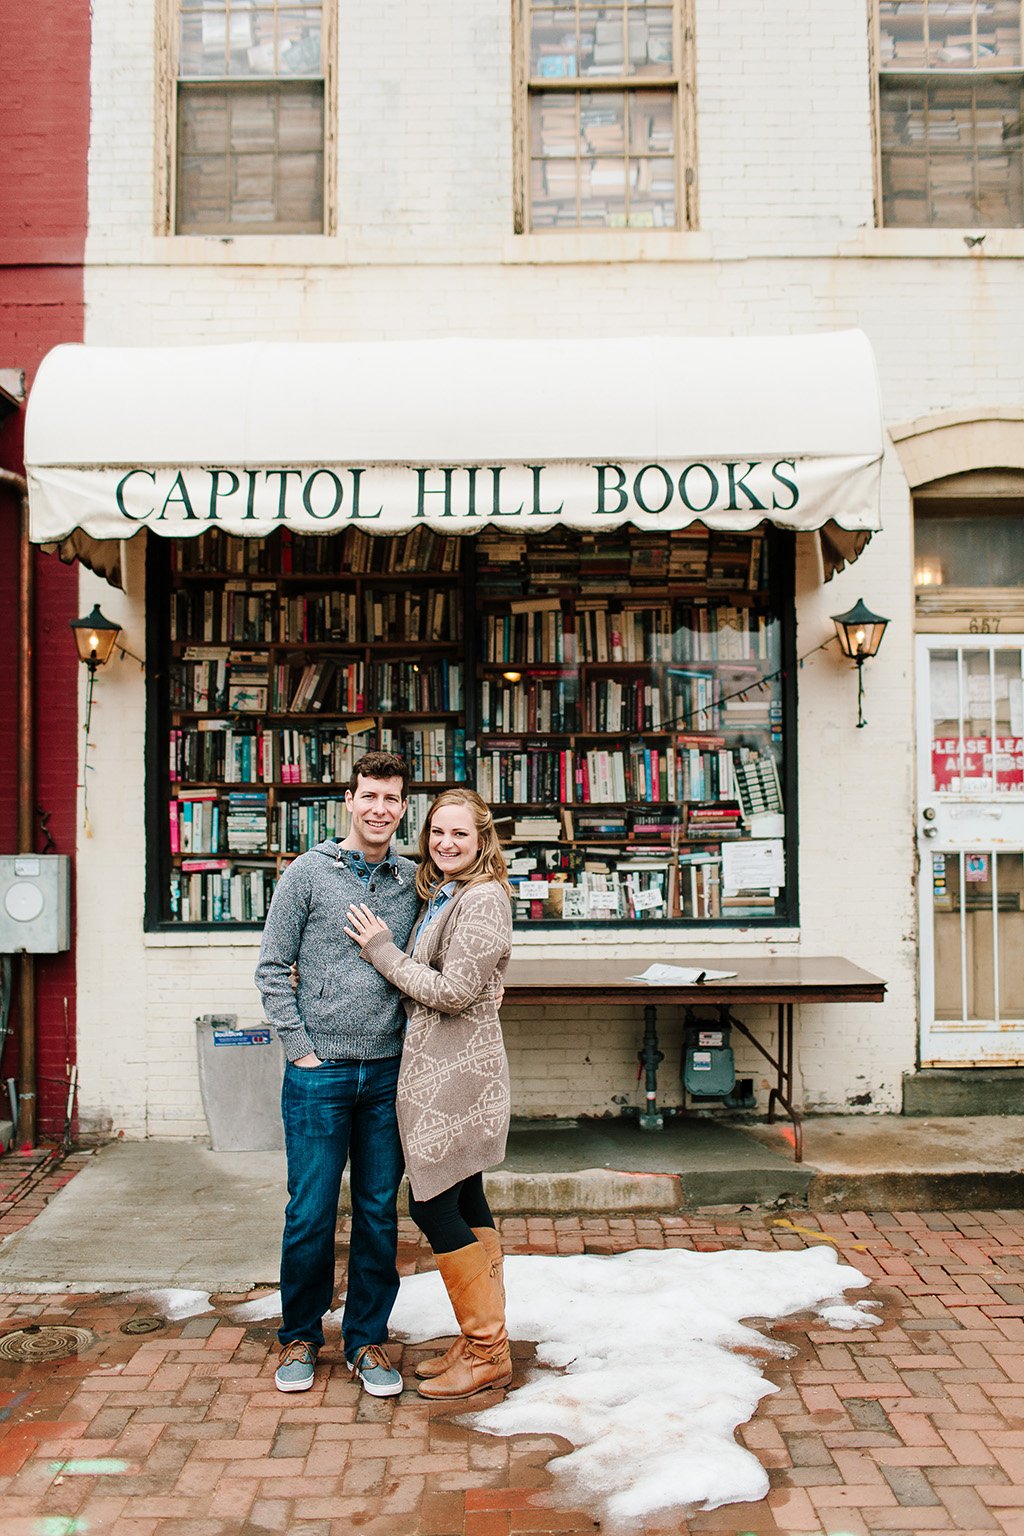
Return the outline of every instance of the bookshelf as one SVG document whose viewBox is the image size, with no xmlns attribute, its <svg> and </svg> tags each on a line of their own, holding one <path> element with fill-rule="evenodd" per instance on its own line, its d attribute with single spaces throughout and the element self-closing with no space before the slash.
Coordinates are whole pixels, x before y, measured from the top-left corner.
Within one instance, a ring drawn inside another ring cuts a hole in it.
<svg viewBox="0 0 1024 1536">
<path fill-rule="evenodd" d="M 562 530 L 525 539 L 486 531 L 476 539 L 475 773 L 478 790 L 493 806 L 506 835 L 519 924 L 581 922 L 778 922 L 792 912 L 793 877 L 784 860 L 786 801 L 791 802 L 792 754 L 784 751 L 790 707 L 782 674 L 788 648 L 786 552 L 774 533 L 724 534 L 693 528 L 660 536 L 627 529 L 593 538 Z M 778 885 L 749 888 L 737 882 L 744 866 L 742 843 L 777 843 Z"/>
<path fill-rule="evenodd" d="M 791 539 L 774 531 L 711 533 L 699 526 L 663 535 L 626 528 L 588 537 L 562 529 L 527 535 L 490 529 L 471 539 L 442 538 L 423 526 L 410 535 L 372 537 L 363 533 L 244 540 L 209 531 L 195 541 L 150 541 L 148 567 L 149 654 L 157 659 L 148 690 L 148 927 L 167 929 L 260 926 L 281 868 L 315 842 L 347 830 L 343 793 L 355 759 L 372 747 L 401 751 L 411 763 L 411 799 L 398 846 L 411 852 L 434 793 L 450 784 L 473 783 L 494 807 L 510 859 L 518 925 L 559 927 L 600 923 L 784 923 L 796 915 L 793 858 L 795 789 Z M 737 882 L 745 845 L 769 840 L 779 849 L 778 885 L 752 888 Z"/>
<path fill-rule="evenodd" d="M 150 812 L 150 847 L 157 849 L 149 891 L 150 922 L 177 927 L 261 924 L 280 871 L 293 856 L 348 827 L 343 796 L 354 761 L 371 748 L 399 751 L 411 765 L 410 801 L 397 846 L 406 853 L 414 849 L 428 804 L 439 789 L 466 780 L 465 542 L 420 528 L 405 536 L 374 539 L 356 528 L 334 537 L 295 538 L 286 530 L 267 540 L 236 539 L 216 531 L 151 552 L 151 622 L 160 668 L 150 712 L 150 740 L 161 744 L 157 763 L 150 758 L 156 805 Z"/>
</svg>

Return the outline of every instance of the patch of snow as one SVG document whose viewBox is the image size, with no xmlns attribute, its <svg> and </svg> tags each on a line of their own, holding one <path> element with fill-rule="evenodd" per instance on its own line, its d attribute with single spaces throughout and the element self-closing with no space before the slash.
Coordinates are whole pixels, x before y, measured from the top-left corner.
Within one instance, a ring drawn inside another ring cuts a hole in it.
<svg viewBox="0 0 1024 1536">
<path fill-rule="evenodd" d="M 880 1303 L 869 1300 L 861 1300 L 852 1305 L 842 1303 L 822 1306 L 818 1310 L 818 1315 L 829 1327 L 846 1331 L 862 1328 L 877 1326 L 880 1320 L 879 1316 L 872 1309 L 879 1307 Z"/>
<path fill-rule="evenodd" d="M 762 1500 L 770 1487 L 759 1460 L 735 1441 L 735 1430 L 752 1416 L 760 1399 L 778 1390 L 761 1375 L 764 1362 L 792 1353 L 791 1347 L 744 1323 L 745 1318 L 773 1321 L 810 1311 L 837 1327 L 870 1326 L 878 1321 L 861 1303 L 851 1307 L 843 1293 L 869 1284 L 860 1271 L 840 1263 L 834 1250 L 825 1246 L 796 1251 L 636 1251 L 614 1256 L 511 1256 L 505 1262 L 509 1336 L 536 1342 L 539 1371 L 495 1406 L 462 1417 L 473 1428 L 497 1435 L 536 1434 L 561 1436 L 576 1448 L 550 1464 L 558 1503 L 599 1513 L 606 1521 L 625 1526 L 680 1506 L 710 1510 L 728 1503 Z M 395 1336 L 418 1342 L 452 1334 L 457 1327 L 438 1273 L 404 1278 L 390 1325 Z"/>
<path fill-rule="evenodd" d="M 248 1323 L 281 1316 L 281 1292 L 277 1290 L 249 1301 L 232 1306 L 228 1314 L 232 1321 Z"/>
<path fill-rule="evenodd" d="M 156 1310 L 168 1321 L 180 1321 L 214 1311 L 207 1291 L 171 1288 L 132 1291 L 124 1296 L 127 1301 L 150 1301 Z"/>
</svg>

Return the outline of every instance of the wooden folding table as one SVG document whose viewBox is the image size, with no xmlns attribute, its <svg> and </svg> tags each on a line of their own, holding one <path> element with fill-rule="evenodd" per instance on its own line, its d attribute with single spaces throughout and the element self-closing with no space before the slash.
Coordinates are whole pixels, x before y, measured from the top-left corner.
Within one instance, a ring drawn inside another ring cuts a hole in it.
<svg viewBox="0 0 1024 1536">
<path fill-rule="evenodd" d="M 505 979 L 505 1002 L 525 1005 L 610 1002 L 642 1005 L 644 1012 L 643 1047 L 637 1054 L 646 1072 L 645 1107 L 640 1116 L 641 1129 L 661 1130 L 664 1120 L 657 1107 L 657 1068 L 664 1055 L 658 1048 L 657 1013 L 658 1004 L 713 1005 L 728 1009 L 728 1023 L 750 1041 L 775 1070 L 776 1082 L 769 1095 L 768 1120 L 774 1122 L 776 1103 L 782 1106 L 793 1123 L 795 1161 L 803 1161 L 802 1120 L 793 1103 L 793 1009 L 800 1003 L 882 1002 L 887 984 L 843 957 L 776 956 L 732 958 L 723 953 L 705 962 L 688 959 L 677 963 L 691 970 L 734 971 L 736 975 L 726 980 L 651 985 L 627 979 L 646 968 L 648 961 L 584 959 L 569 961 L 558 959 L 529 960 L 512 958 Z M 774 1004 L 777 1008 L 777 1046 L 775 1056 L 732 1011 L 733 1006 L 745 1003 Z"/>
</svg>

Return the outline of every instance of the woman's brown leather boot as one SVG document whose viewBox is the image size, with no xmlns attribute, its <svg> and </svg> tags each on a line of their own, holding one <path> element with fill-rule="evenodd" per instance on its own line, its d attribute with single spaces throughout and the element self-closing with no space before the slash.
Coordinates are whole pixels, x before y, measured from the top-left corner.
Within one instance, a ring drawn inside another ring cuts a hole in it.
<svg viewBox="0 0 1024 1536">
<path fill-rule="evenodd" d="M 512 1370 L 504 1314 L 502 1290 L 495 1265 L 485 1243 L 478 1240 L 452 1253 L 436 1255 L 436 1261 L 461 1329 L 462 1343 L 458 1357 L 446 1371 L 420 1384 L 419 1394 L 430 1400 L 459 1400 L 491 1388 L 507 1386 L 511 1382 Z"/>
<path fill-rule="evenodd" d="M 452 1366 L 461 1354 L 464 1342 L 463 1336 L 460 1332 L 444 1354 L 427 1359 L 414 1368 L 416 1375 L 421 1379 L 432 1379 L 442 1374 Z M 505 1297 L 503 1274 L 503 1256 L 500 1239 L 496 1229 L 489 1227 L 471 1228 L 475 1237 L 484 1247 L 491 1261 L 492 1272 L 496 1277 L 500 1287 L 503 1305 Z"/>
</svg>

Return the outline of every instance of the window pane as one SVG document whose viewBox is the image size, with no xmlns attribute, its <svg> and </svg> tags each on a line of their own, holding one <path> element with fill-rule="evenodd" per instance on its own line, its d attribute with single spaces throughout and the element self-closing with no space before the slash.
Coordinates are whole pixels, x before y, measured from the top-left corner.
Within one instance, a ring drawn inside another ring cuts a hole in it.
<svg viewBox="0 0 1024 1536">
<path fill-rule="evenodd" d="M 1020 11 L 1018 0 L 881 0 L 879 7 L 880 33 L 880 62 L 883 70 L 960 69 L 984 68 L 1005 69 L 1018 66 L 1021 60 Z"/>
<path fill-rule="evenodd" d="M 994 0 L 990 15 L 983 26 L 979 18 L 979 66 L 995 68 L 1019 67 L 1022 61 L 1021 36 L 1021 8 L 1018 0 Z M 991 48 L 991 54 L 982 55 L 982 49 Z"/>
<path fill-rule="evenodd" d="M 626 191 L 627 167 L 622 158 L 585 160 L 580 167 L 580 225 L 621 226 L 626 223 Z"/>
<path fill-rule="evenodd" d="M 934 949 L 935 1011 L 937 1020 L 969 1022 L 1024 1019 L 1024 973 L 1019 963 L 1020 947 L 1024 937 L 1024 863 L 1020 853 L 1006 853 L 991 849 L 977 849 L 958 853 L 934 854 L 931 861 L 935 920 Z"/>
<path fill-rule="evenodd" d="M 924 22 L 925 8 L 923 0 L 881 0 L 879 7 L 880 33 L 880 60 L 883 67 L 918 69 L 924 67 L 926 60 L 924 37 Z"/>
<path fill-rule="evenodd" d="M 212 232 L 235 227 L 285 232 L 321 232 L 323 227 L 323 87 L 317 84 L 236 89 L 200 86 L 179 89 L 178 232 Z"/>
<path fill-rule="evenodd" d="M 634 93 L 629 93 L 630 118 L 629 144 L 632 152 L 670 155 L 674 154 L 675 124 L 675 94 L 670 92 L 652 92 Z"/>
<path fill-rule="evenodd" d="M 919 506 L 915 514 L 915 579 L 917 587 L 987 587 L 1024 588 L 1024 515 L 1011 513 L 989 515 L 929 516 L 926 506 Z"/>
<path fill-rule="evenodd" d="M 247 48 L 232 53 L 229 74 L 243 76 L 273 76 L 276 71 L 275 36 L 275 15 L 273 7 L 264 6 L 251 12 L 251 40 Z"/>
<path fill-rule="evenodd" d="M 642 920 L 745 921 L 783 916 L 786 902 L 780 884 L 742 888 L 734 853 L 737 838 L 784 836 L 780 628 L 762 534 L 714 536 L 688 529 L 665 536 L 621 529 L 600 540 L 558 529 L 518 543 L 499 531 L 479 535 L 476 789 L 514 823 L 508 848 L 517 922 Z"/>
<path fill-rule="evenodd" d="M 321 54 L 322 9 L 320 5 L 282 6 L 275 0 L 206 0 L 201 7 L 185 2 L 181 9 L 179 74 L 182 78 L 239 77 L 286 75 L 318 76 L 322 73 Z"/>
<path fill-rule="evenodd" d="M 1013 227 L 1024 223 L 1024 184 L 1022 180 L 1021 135 L 1022 90 L 1020 80 L 987 80 L 974 84 L 933 81 L 906 84 L 883 78 L 880 89 L 884 222 L 889 225 L 977 226 Z"/>
<path fill-rule="evenodd" d="M 649 76 L 671 74 L 673 66 L 672 12 L 670 8 L 653 6 L 641 7 L 631 3 L 629 11 L 630 73 Z"/>
<path fill-rule="evenodd" d="M 585 75 L 623 75 L 626 71 L 626 32 L 624 7 L 604 5 L 587 9 L 581 7 L 580 24 L 580 51 L 581 73 Z"/>
<path fill-rule="evenodd" d="M 278 18 L 277 44 L 278 48 L 278 72 L 283 75 L 295 75 L 318 76 L 321 71 L 321 17 L 318 9 L 290 9 L 280 11 Z"/>
<path fill-rule="evenodd" d="M 531 226 L 536 229 L 552 227 L 577 227 L 577 177 L 575 160 L 555 159 L 546 161 L 534 160 L 531 165 Z"/>
<path fill-rule="evenodd" d="M 580 134 L 580 151 L 582 155 L 625 154 L 625 95 L 617 92 L 608 93 L 581 93 L 579 114 Z"/>
<path fill-rule="evenodd" d="M 224 4 L 207 7 L 200 11 L 183 11 L 181 17 L 179 72 L 182 77 L 205 76 L 221 77 L 245 69 L 246 61 L 255 39 L 254 15 L 251 10 L 235 6 L 229 11 Z"/>
<path fill-rule="evenodd" d="M 575 10 L 571 8 L 534 10 L 531 17 L 530 75 L 534 78 L 571 78 L 578 74 Z"/>
<path fill-rule="evenodd" d="M 576 108 L 576 95 L 539 94 L 531 96 L 531 137 L 533 154 L 539 158 L 575 157 L 577 149 Z"/>
<path fill-rule="evenodd" d="M 673 162 L 661 158 L 630 161 L 630 197 L 628 225 L 635 228 L 670 228 L 675 226 L 675 191 Z"/>
</svg>

